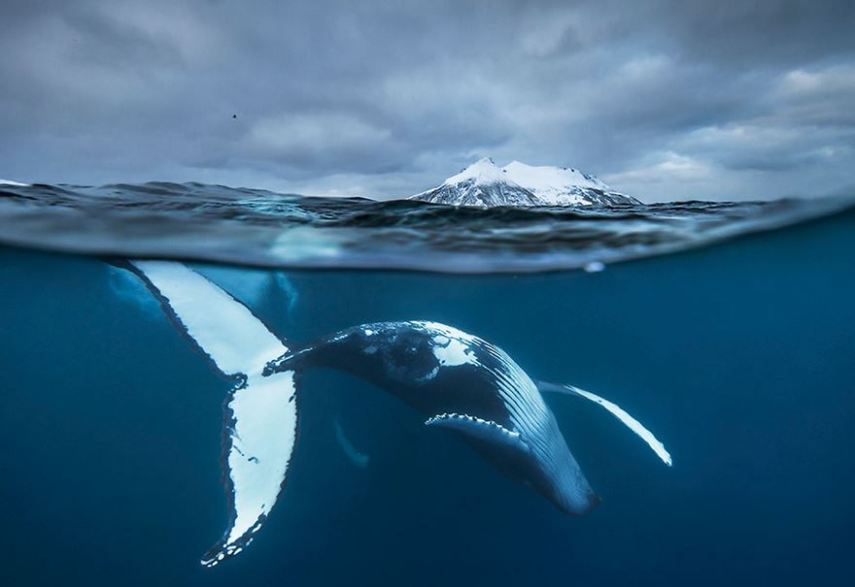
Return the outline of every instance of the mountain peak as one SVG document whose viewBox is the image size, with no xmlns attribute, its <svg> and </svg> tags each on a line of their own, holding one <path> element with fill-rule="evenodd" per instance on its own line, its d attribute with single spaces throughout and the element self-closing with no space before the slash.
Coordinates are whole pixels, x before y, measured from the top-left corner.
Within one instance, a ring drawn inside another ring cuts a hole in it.
<svg viewBox="0 0 855 587">
<path fill-rule="evenodd" d="M 641 203 L 634 198 L 615 192 L 599 179 L 572 168 L 547 166 L 533 166 L 515 160 L 503 167 L 498 167 L 490 157 L 484 157 L 447 179 L 438 187 L 413 196 L 409 199 L 463 206 L 489 207 L 496 206 L 540 206 L 629 205 Z"/>
<path fill-rule="evenodd" d="M 473 163 L 457 174 L 452 176 L 445 180 L 444 185 L 453 185 L 470 180 L 474 180 L 477 185 L 485 185 L 506 181 L 503 170 L 496 165 L 492 158 L 484 157 Z"/>
</svg>

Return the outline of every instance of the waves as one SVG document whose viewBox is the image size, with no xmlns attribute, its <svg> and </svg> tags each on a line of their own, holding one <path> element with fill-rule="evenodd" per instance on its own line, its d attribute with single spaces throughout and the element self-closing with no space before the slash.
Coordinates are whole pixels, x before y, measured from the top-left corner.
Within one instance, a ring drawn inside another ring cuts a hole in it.
<svg viewBox="0 0 855 587">
<path fill-rule="evenodd" d="M 646 256 L 669 253 L 705 245 L 749 233 L 780 228 L 824 216 L 855 210 L 855 198 L 792 199 L 769 202 L 683 202 L 666 204 L 571 208 L 457 208 L 412 201 L 378 202 L 361 198 L 319 198 L 196 183 L 151 182 L 142 184 L 114 184 L 97 187 L 58 185 L 0 185 L 0 243 L 64 252 L 105 256 L 199 260 L 260 267 L 390 269 L 461 273 L 530 272 L 595 267 Z"/>
</svg>

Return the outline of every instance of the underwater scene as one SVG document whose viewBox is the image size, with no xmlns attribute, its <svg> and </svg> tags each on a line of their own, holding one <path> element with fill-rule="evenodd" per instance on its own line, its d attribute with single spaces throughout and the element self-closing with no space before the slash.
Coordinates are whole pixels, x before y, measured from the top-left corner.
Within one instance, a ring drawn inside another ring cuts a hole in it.
<svg viewBox="0 0 855 587">
<path fill-rule="evenodd" d="M 495 585 L 556 583 L 572 585 L 836 585 L 850 581 L 855 482 L 855 206 L 850 198 L 741 203 L 628 204 L 581 208 L 457 208 L 424 202 L 310 198 L 200 184 L 119 184 L 100 187 L 0 185 L 0 427 L 2 431 L 0 541 L 2 585 Z"/>
</svg>

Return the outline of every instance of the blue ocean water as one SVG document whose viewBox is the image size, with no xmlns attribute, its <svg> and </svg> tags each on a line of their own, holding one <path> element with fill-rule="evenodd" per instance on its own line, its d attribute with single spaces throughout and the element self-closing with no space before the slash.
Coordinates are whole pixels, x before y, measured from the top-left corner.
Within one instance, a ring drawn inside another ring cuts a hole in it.
<svg viewBox="0 0 855 587">
<path fill-rule="evenodd" d="M 245 303 L 274 330 L 300 342 L 365 321 L 426 319 L 451 324 L 502 346 L 533 377 L 582 386 L 615 401 L 650 427 L 674 455 L 669 469 L 613 418 L 589 402 L 567 397 L 547 398 L 571 447 L 603 503 L 583 518 L 565 516 L 529 488 L 504 478 L 452 435 L 425 429 L 422 418 L 385 392 L 336 371 L 308 371 L 302 381 L 299 438 L 287 484 L 269 520 L 246 552 L 211 570 L 199 566 L 199 556 L 221 536 L 228 515 L 219 462 L 223 403 L 230 387 L 181 336 L 137 278 L 101 258 L 7 247 L 0 249 L 0 428 L 4 444 L 0 456 L 0 573 L 4 585 L 457 585 L 566 583 L 576 585 L 848 585 L 855 518 L 855 304 L 855 212 L 851 209 L 820 219 L 687 250 L 610 265 L 603 272 L 566 271 L 477 275 L 385 270 L 252 268 L 233 265 L 192 265 Z M 336 428 L 368 462 L 355 463 Z"/>
</svg>

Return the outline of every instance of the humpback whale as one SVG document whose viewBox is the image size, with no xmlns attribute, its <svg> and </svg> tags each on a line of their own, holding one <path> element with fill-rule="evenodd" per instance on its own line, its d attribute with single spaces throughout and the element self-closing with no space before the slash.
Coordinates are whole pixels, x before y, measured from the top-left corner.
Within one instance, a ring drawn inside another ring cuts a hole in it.
<svg viewBox="0 0 855 587">
<path fill-rule="evenodd" d="M 485 340 L 448 325 L 422 320 L 371 323 L 354 326 L 299 346 L 274 334 L 246 307 L 216 285 L 182 263 L 168 261 L 132 261 L 126 266 L 140 277 L 181 332 L 208 358 L 214 368 L 234 383 L 227 403 L 223 439 L 223 459 L 230 514 L 228 528 L 220 541 L 200 559 L 209 568 L 239 553 L 250 544 L 272 509 L 289 474 L 289 462 L 296 444 L 300 373 L 309 368 L 338 368 L 391 393 L 423 415 L 426 428 L 451 430 L 506 476 L 526 483 L 562 511 L 576 516 L 586 513 L 600 501 L 571 452 L 553 414 L 543 399 L 543 393 L 559 393 L 584 398 L 602 406 L 644 440 L 666 465 L 671 466 L 670 454 L 648 429 L 615 404 L 579 387 L 534 381 L 505 351 Z"/>
</svg>

